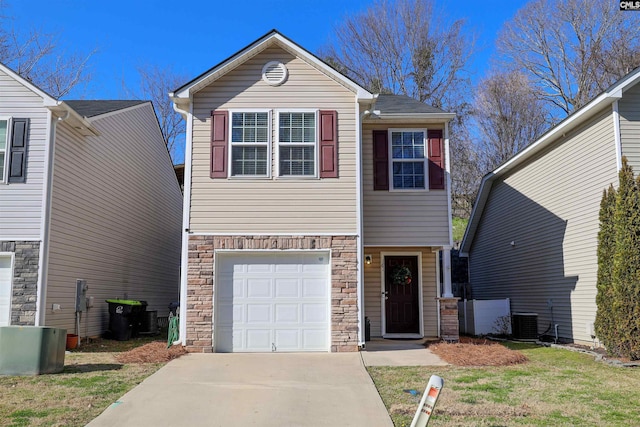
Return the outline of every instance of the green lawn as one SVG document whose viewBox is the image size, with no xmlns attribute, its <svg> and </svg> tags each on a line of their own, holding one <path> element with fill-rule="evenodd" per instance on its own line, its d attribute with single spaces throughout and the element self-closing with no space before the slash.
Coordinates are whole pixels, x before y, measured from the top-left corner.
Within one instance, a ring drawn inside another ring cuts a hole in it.
<svg viewBox="0 0 640 427">
<path fill-rule="evenodd" d="M 466 228 L 467 227 L 468 219 L 459 218 L 454 216 L 452 219 L 453 239 L 455 242 L 459 242 L 463 239 Z"/>
<path fill-rule="evenodd" d="M 613 367 L 593 360 L 591 356 L 566 350 L 542 347 L 531 344 L 509 343 L 509 347 L 522 351 L 530 360 L 527 364 L 507 367 L 469 368 L 455 367 L 373 367 L 367 368 L 396 426 L 410 426 L 420 396 L 414 397 L 402 390 L 414 389 L 422 393 L 431 375 L 435 374 L 442 377 L 445 383 L 429 426 L 640 426 L 640 369 Z"/>
<path fill-rule="evenodd" d="M 34 376 L 0 376 L 0 426 L 83 426 L 96 417 L 120 397 L 165 364 L 122 364 L 117 362 L 114 356 L 119 352 L 150 342 L 150 337 L 122 342 L 101 340 L 66 355 L 63 373 Z"/>
</svg>

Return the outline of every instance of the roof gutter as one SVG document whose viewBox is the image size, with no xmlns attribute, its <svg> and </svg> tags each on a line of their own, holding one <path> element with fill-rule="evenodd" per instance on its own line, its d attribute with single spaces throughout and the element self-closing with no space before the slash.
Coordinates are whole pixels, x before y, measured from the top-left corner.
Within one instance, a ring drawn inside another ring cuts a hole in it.
<svg viewBox="0 0 640 427">
<path fill-rule="evenodd" d="M 92 124 L 87 118 L 82 116 L 67 104 L 63 101 L 56 101 L 56 102 L 45 104 L 46 107 L 59 118 L 64 116 L 63 120 L 69 124 L 80 133 L 85 136 L 98 136 L 99 132 L 94 128 Z"/>
</svg>

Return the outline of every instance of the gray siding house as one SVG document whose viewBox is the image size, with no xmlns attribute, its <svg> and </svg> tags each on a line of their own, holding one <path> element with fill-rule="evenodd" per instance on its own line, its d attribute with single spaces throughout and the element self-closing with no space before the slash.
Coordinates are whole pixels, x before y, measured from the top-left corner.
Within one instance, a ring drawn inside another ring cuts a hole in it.
<svg viewBox="0 0 640 427">
<path fill-rule="evenodd" d="M 626 156 L 637 174 L 640 170 L 640 69 L 636 69 L 553 128 L 513 158 L 484 177 L 461 247 L 462 254 L 468 256 L 473 296 L 477 299 L 511 298 L 511 312 L 532 312 L 538 314 L 538 332 L 555 336 L 554 325 L 558 325 L 559 339 L 585 343 L 593 343 L 593 324 L 596 312 L 597 240 L 600 201 L 604 190 L 611 184 L 617 187 L 622 156 Z"/>
<path fill-rule="evenodd" d="M 150 309 L 166 312 L 168 303 L 178 298 L 182 195 L 152 105 L 143 101 L 60 101 L 53 98 L 0 63 L 0 325 L 42 325 L 60 327 L 84 336 L 94 336 L 106 331 L 108 319 L 106 298 L 146 299 Z M 87 296 L 93 305 L 80 315 L 80 329 L 76 330 L 76 280 L 85 280 L 88 287 Z"/>
<path fill-rule="evenodd" d="M 365 344 L 365 317 L 369 318 L 372 337 L 433 337 L 450 334 L 457 339 L 457 318 L 444 322 L 438 309 L 451 303 L 443 297 L 452 297 L 447 255 L 441 284 L 437 254 L 451 247 L 448 124 L 454 115 L 402 96 L 372 94 L 275 30 L 271 32 L 170 94 L 177 109 L 182 111 L 187 123 L 181 297 L 187 315 L 181 317 L 181 341 L 193 352 L 354 351 Z"/>
</svg>

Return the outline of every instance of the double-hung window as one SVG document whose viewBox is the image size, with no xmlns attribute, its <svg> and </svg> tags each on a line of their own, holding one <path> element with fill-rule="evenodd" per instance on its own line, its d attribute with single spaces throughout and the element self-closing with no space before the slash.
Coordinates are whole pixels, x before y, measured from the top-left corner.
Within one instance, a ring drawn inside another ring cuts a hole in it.
<svg viewBox="0 0 640 427">
<path fill-rule="evenodd" d="M 298 176 L 311 177 L 316 176 L 317 136 L 317 114 L 314 110 L 307 112 L 279 112 L 278 117 L 278 146 L 279 176 L 283 177 L 292 176 Z"/>
<path fill-rule="evenodd" d="M 423 190 L 427 189 L 427 180 L 426 173 L 427 169 L 426 142 L 426 129 L 390 129 L 389 132 L 390 145 L 389 143 L 390 157 L 390 172 L 393 190 Z"/>
<path fill-rule="evenodd" d="M 270 169 L 269 160 L 270 129 L 269 122 L 269 112 L 232 112 L 231 123 L 231 136 L 230 140 L 231 144 L 231 176 L 257 176 L 268 177 Z"/>
<path fill-rule="evenodd" d="M 9 148 L 10 144 L 8 140 L 8 136 L 9 120 L 5 119 L 0 119 L 0 182 L 7 182 L 9 153 Z"/>
</svg>

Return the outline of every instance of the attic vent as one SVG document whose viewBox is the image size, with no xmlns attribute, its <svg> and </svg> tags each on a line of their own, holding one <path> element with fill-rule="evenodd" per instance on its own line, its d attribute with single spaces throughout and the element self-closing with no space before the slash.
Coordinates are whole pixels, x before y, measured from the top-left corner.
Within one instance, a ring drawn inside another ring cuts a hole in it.
<svg viewBox="0 0 640 427">
<path fill-rule="evenodd" d="M 270 85 L 275 86 L 281 85 L 286 79 L 288 75 L 288 70 L 282 62 L 275 61 L 271 61 L 264 65 L 262 72 L 262 79 Z"/>
</svg>

